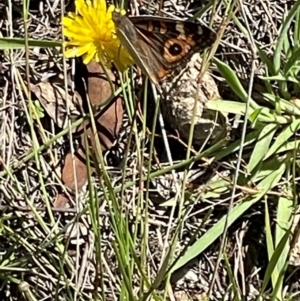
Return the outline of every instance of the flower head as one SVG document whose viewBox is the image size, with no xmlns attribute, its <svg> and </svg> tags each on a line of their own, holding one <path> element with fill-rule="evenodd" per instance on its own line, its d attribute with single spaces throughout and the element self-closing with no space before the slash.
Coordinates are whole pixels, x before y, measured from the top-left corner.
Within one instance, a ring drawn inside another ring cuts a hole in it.
<svg viewBox="0 0 300 301">
<path fill-rule="evenodd" d="M 97 62 L 101 62 L 110 68 L 112 61 L 121 72 L 133 64 L 133 61 L 126 49 L 122 47 L 120 42 L 115 33 L 115 26 L 112 20 L 112 12 L 116 9 L 112 4 L 107 8 L 105 0 L 76 0 L 75 3 L 78 13 L 79 14 L 69 13 L 68 16 L 63 18 L 63 34 L 70 39 L 65 43 L 66 49 L 65 56 L 68 58 L 83 55 L 83 60 L 85 64 L 88 64 L 94 57 Z"/>
</svg>

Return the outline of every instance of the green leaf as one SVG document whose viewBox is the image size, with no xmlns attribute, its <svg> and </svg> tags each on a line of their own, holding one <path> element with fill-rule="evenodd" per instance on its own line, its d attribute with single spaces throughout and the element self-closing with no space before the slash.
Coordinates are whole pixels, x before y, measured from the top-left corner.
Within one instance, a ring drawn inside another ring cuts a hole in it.
<svg viewBox="0 0 300 301">
<path fill-rule="evenodd" d="M 287 142 L 276 151 L 276 154 L 279 154 L 280 153 L 289 151 L 294 150 L 296 149 L 297 151 L 300 147 L 300 140 L 297 140 L 293 141 Z"/>
<path fill-rule="evenodd" d="M 296 134 L 300 126 L 300 120 L 298 119 L 296 120 L 295 120 L 283 130 L 281 132 L 277 137 L 275 141 L 272 145 L 268 152 L 266 154 L 264 158 L 264 160 L 268 159 L 271 156 L 276 153 L 276 151 L 286 144 L 291 137 Z"/>
<path fill-rule="evenodd" d="M 239 150 L 241 145 L 241 140 L 238 140 L 233 143 L 227 146 L 223 149 L 222 150 L 218 150 L 218 152 L 213 159 L 213 161 L 217 161 L 228 155 L 233 153 Z M 255 142 L 259 134 L 259 130 L 255 130 L 246 135 L 245 140 L 243 145 L 244 147 L 250 145 Z"/>
<path fill-rule="evenodd" d="M 291 69 L 294 68 L 297 63 L 299 64 L 300 50 L 300 49 L 299 49 L 295 51 L 284 66 L 283 71 L 286 75 L 288 75 Z"/>
<path fill-rule="evenodd" d="M 265 123 L 274 123 L 274 122 L 278 123 L 285 122 L 286 124 L 285 118 L 281 118 L 281 116 L 275 116 L 274 112 L 268 108 L 264 107 L 261 107 L 253 111 L 253 113 L 249 116 L 249 120 L 254 124 L 258 122 Z"/>
<path fill-rule="evenodd" d="M 236 74 L 229 66 L 216 58 L 214 58 L 214 62 L 215 62 L 220 72 L 227 82 L 230 87 L 239 98 L 245 102 L 247 102 L 248 98 L 248 95 L 246 91 L 245 91 Z M 256 110 L 259 106 L 255 103 L 255 101 L 250 98 L 250 107 Z"/>
<path fill-rule="evenodd" d="M 296 50 L 300 48 L 300 14 L 298 10 L 298 13 L 296 15 L 294 27 L 294 40 L 293 38 L 294 44 L 296 46 L 294 46 Z"/>
<path fill-rule="evenodd" d="M 256 126 L 256 122 L 258 122 L 258 119 L 261 114 L 262 110 L 262 108 L 260 108 L 255 110 L 254 110 L 250 116 L 249 115 L 249 120 L 250 120 L 254 128 Z"/>
<path fill-rule="evenodd" d="M 290 233 L 292 224 L 292 217 L 294 209 L 293 204 L 293 200 L 286 197 L 280 197 L 278 201 L 277 213 L 275 235 L 275 246 L 279 246 L 281 241 L 285 238 L 285 235 Z M 276 264 L 272 278 L 273 288 L 277 287 L 280 293 L 282 289 L 284 273 L 283 272 L 285 268 L 287 262 L 288 256 L 290 249 L 288 241 L 283 247 L 283 248 Z M 291 189 L 289 191 L 291 194 Z"/>
<path fill-rule="evenodd" d="M 209 109 L 217 111 L 224 113 L 230 113 L 238 115 L 244 115 L 245 113 L 246 108 L 246 104 L 241 102 L 224 100 L 211 100 L 206 103 L 205 106 Z M 251 114 L 253 110 L 250 107 L 248 113 Z"/>
<path fill-rule="evenodd" d="M 0 50 L 17 49 L 21 49 L 25 48 L 25 39 L 9 38 L 0 38 Z M 43 48 L 52 47 L 62 47 L 62 42 L 60 41 L 52 41 L 36 40 L 32 40 L 28 39 L 28 43 L 29 47 L 39 47 Z"/>
<path fill-rule="evenodd" d="M 252 206 L 260 200 L 266 193 L 270 191 L 272 187 L 276 186 L 281 179 L 282 175 L 285 170 L 285 164 L 277 165 L 277 167 L 274 163 L 274 172 L 272 173 L 258 184 L 256 188 L 257 188 L 259 192 L 255 196 L 251 196 L 247 198 L 241 203 L 234 208 L 233 208 L 228 217 L 228 224 L 229 226 L 241 216 L 245 212 Z M 171 271 L 175 271 L 200 254 L 208 247 L 218 238 L 220 237 L 224 230 L 225 220 L 226 222 L 226 216 L 224 216 L 209 230 L 194 244 L 190 247 L 187 251 L 177 262 L 173 267 Z"/>
<path fill-rule="evenodd" d="M 203 199 L 216 198 L 220 198 L 220 195 L 225 192 L 229 190 L 229 184 L 230 180 L 222 179 L 220 180 L 213 180 L 209 183 L 205 184 L 205 188 L 203 189 L 200 188 L 200 193 L 194 190 L 189 190 L 185 192 L 185 201 L 189 203 L 190 204 L 191 203 L 199 200 L 199 198 Z M 160 203 L 160 207 L 177 206 L 178 204 L 177 200 L 174 196 L 174 198 L 171 198 L 166 201 L 162 203 Z M 197 190 L 199 189 L 198 187 Z"/>
<path fill-rule="evenodd" d="M 273 157 L 266 161 L 263 161 L 256 172 L 251 178 L 251 182 L 255 183 L 260 181 L 269 175 L 274 172 L 274 166 L 279 166 L 285 162 L 285 157 Z"/>
<path fill-rule="evenodd" d="M 274 274 L 274 270 L 275 270 L 277 265 L 276 265 L 282 253 L 288 242 L 288 240 L 290 235 L 290 231 L 287 231 L 285 235 L 283 237 L 278 245 L 275 249 L 273 254 L 268 264 L 264 277 L 263 283 L 259 297 L 263 294 L 265 290 L 272 275 L 276 275 L 277 273 Z"/>
<path fill-rule="evenodd" d="M 277 222 L 276 231 L 278 231 L 278 227 L 282 227 L 275 239 L 275 246 L 272 240 L 270 221 L 267 205 L 266 206 L 266 214 L 265 218 L 266 222 L 267 246 L 268 249 L 269 261 L 264 277 L 262 288 L 260 292 L 260 297 L 264 292 L 270 279 L 272 278 L 273 288 L 274 288 L 273 292 L 278 292 L 280 289 L 281 282 L 284 276 L 283 270 L 283 266 L 285 266 L 287 255 L 288 240 L 290 235 L 290 225 L 291 225 L 289 221 L 293 210 L 292 205 L 289 200 L 287 204 L 277 204 L 279 205 L 278 209 L 281 211 L 277 217 Z M 285 159 L 284 163 L 280 164 L 278 176 L 282 177 L 283 173 L 287 170 L 289 165 L 290 158 L 289 156 Z M 281 179 L 277 178 L 278 182 Z"/>
<path fill-rule="evenodd" d="M 289 58 L 291 57 L 292 53 L 291 46 L 289 42 L 287 35 L 284 40 L 283 38 L 283 51 L 286 57 Z"/>
<path fill-rule="evenodd" d="M 264 93 L 263 95 L 266 100 L 275 106 L 277 102 L 277 104 L 279 104 L 281 111 L 292 115 L 299 116 L 300 116 L 300 111 L 298 107 L 292 103 L 291 102 L 279 97 L 268 93 Z"/>
<path fill-rule="evenodd" d="M 261 76 L 260 78 L 267 81 L 280 81 L 284 82 L 288 79 L 287 78 L 284 74 L 280 73 L 272 76 Z"/>
<path fill-rule="evenodd" d="M 246 104 L 241 102 L 224 100 L 211 100 L 206 103 L 206 106 L 208 109 L 218 111 L 224 113 L 230 113 L 244 116 L 245 114 L 246 108 Z M 253 108 L 249 107 L 248 112 L 248 116 L 249 120 L 253 123 L 258 122 L 278 122 L 278 118 L 281 116 L 275 117 L 271 110 L 267 108 L 262 107 L 258 107 L 258 108 L 254 110 Z"/>
<path fill-rule="evenodd" d="M 274 245 L 272 233 L 271 228 L 271 219 L 269 214 L 268 203 L 266 199 L 265 204 L 265 225 L 266 241 L 267 249 L 269 260 L 274 252 Z"/>
<path fill-rule="evenodd" d="M 32 111 L 32 118 L 34 119 L 39 118 L 43 118 L 45 116 L 44 112 L 45 112 L 43 107 L 41 105 L 39 101 L 37 100 L 33 101 L 32 100 L 33 107 L 34 105 L 33 111 L 34 109 L 37 115 L 35 115 Z"/>
<path fill-rule="evenodd" d="M 247 168 L 249 173 L 261 162 L 268 151 L 269 149 L 270 144 L 276 131 L 278 127 L 277 124 L 269 124 L 265 126 L 264 126 L 261 131 L 258 138 L 249 161 Z"/>
<path fill-rule="evenodd" d="M 280 83 L 284 83 L 289 82 L 298 83 L 298 81 L 295 77 L 281 74 L 276 74 L 278 75 L 272 76 L 261 77 L 262 79 L 270 81 L 278 81 Z"/>
<path fill-rule="evenodd" d="M 273 63 L 274 61 L 274 68 L 275 74 L 278 74 L 280 70 L 281 60 L 282 51 L 283 45 L 287 36 L 288 36 L 288 31 L 293 20 L 298 10 L 300 5 L 300 1 L 298 0 L 293 6 L 290 10 L 286 18 L 285 19 L 279 35 L 278 41 L 275 49 Z"/>
<path fill-rule="evenodd" d="M 268 69 L 269 73 L 273 75 L 275 74 L 274 69 L 273 62 L 265 53 L 259 46 L 259 45 L 256 44 L 256 45 L 260 59 L 264 62 Z"/>
<path fill-rule="evenodd" d="M 220 179 L 222 180 L 217 180 L 213 182 L 209 183 L 208 183 L 207 187 L 203 193 L 201 193 L 201 198 L 207 198 L 205 199 L 220 197 L 221 193 L 223 193 L 229 189 L 228 185 L 229 181 L 224 180 L 226 179 Z"/>
</svg>

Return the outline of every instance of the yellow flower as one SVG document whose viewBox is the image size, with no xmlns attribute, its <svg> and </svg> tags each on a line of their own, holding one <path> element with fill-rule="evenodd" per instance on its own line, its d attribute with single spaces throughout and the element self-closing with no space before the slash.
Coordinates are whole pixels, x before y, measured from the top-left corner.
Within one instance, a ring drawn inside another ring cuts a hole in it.
<svg viewBox="0 0 300 301">
<path fill-rule="evenodd" d="M 83 56 L 84 63 L 87 64 L 94 58 L 97 62 L 101 62 L 110 68 L 112 62 L 120 71 L 124 71 L 127 67 L 132 65 L 133 61 L 129 54 L 121 44 L 115 33 L 115 26 L 112 20 L 112 12 L 116 9 L 112 4 L 107 8 L 105 0 L 76 0 L 75 3 L 78 13 L 79 14 L 69 13 L 68 16 L 63 18 L 63 32 L 66 37 L 68 37 L 69 41 L 65 43 L 66 50 L 65 54 L 66 58 Z"/>
</svg>

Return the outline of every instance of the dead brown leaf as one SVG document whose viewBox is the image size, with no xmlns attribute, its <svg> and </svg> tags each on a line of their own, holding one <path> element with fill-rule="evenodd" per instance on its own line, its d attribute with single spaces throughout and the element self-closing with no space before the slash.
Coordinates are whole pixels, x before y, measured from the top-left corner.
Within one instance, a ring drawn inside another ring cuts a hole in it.
<svg viewBox="0 0 300 301">
<path fill-rule="evenodd" d="M 62 88 L 63 84 L 61 83 L 41 82 L 35 85 L 31 85 L 31 90 L 36 96 L 51 119 L 61 128 L 65 128 L 67 124 L 67 106 L 69 109 L 71 122 L 80 116 L 80 109 L 82 106 L 82 101 L 81 97 L 77 91 L 73 97 Z"/>
<path fill-rule="evenodd" d="M 80 136 L 81 144 L 80 148 L 75 154 L 74 164 L 76 176 L 76 183 L 75 181 L 72 157 L 70 153 L 66 156 L 65 163 L 62 173 L 62 179 L 66 186 L 73 191 L 74 191 L 77 184 L 78 191 L 81 191 L 87 180 L 87 171 L 85 163 L 85 149 L 84 144 L 85 139 L 84 135 L 87 135 L 88 140 L 94 150 L 95 148 L 95 139 L 93 135 L 90 122 L 86 121 L 78 128 L 77 132 Z M 119 132 L 123 119 L 123 112 L 122 99 L 119 97 L 113 101 L 105 111 L 95 116 L 99 139 L 103 150 L 107 150 L 111 147 Z M 107 101 L 112 92 L 110 85 L 100 65 L 95 62 L 91 62 L 87 67 L 88 71 L 87 80 L 88 96 L 92 106 L 98 106 Z M 86 100 L 86 92 L 84 89 L 84 85 L 77 85 L 78 91 L 83 101 L 83 105 Z M 106 70 L 112 81 L 116 80 L 113 73 L 109 70 Z"/>
</svg>

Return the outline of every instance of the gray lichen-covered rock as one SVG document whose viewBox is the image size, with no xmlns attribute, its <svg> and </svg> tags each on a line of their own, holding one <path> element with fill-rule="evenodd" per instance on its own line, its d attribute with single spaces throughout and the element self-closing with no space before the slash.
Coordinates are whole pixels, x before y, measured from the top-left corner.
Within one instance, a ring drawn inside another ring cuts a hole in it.
<svg viewBox="0 0 300 301">
<path fill-rule="evenodd" d="M 202 145 L 205 140 L 211 142 L 222 137 L 226 137 L 228 128 L 226 127 L 227 121 L 226 116 L 218 112 L 207 109 L 205 104 L 209 101 L 213 101 L 221 98 L 219 94 L 218 88 L 212 76 L 207 71 L 201 80 L 201 84 L 197 87 L 198 78 L 201 66 L 201 59 L 200 54 L 195 54 L 185 68 L 182 69 L 179 74 L 174 77 L 171 82 L 165 82 L 162 84 L 163 96 L 164 98 L 161 102 L 161 109 L 164 119 L 169 123 L 171 127 L 178 131 L 182 139 L 187 141 L 189 137 L 190 129 L 194 115 L 194 131 L 193 144 Z M 197 98 L 196 110 L 194 114 L 194 106 Z"/>
</svg>

